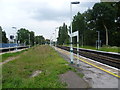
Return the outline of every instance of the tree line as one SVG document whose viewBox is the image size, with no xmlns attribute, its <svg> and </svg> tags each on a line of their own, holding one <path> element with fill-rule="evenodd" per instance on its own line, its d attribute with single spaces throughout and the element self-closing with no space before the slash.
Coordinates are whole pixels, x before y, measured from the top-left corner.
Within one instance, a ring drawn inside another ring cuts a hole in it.
<svg viewBox="0 0 120 90">
<path fill-rule="evenodd" d="M 107 45 L 114 46 L 120 46 L 120 39 L 119 41 L 120 35 L 120 2 L 102 2 L 98 3 L 95 3 L 92 9 L 89 9 L 83 13 L 78 12 L 73 18 L 72 25 L 73 32 L 78 31 L 79 31 L 79 37 L 80 35 L 79 41 L 80 39 L 80 45 L 94 46 L 96 45 L 96 41 L 98 37 L 97 32 L 98 30 L 100 33 L 101 46 L 102 45 L 104 45 L 109 46 Z M 68 32 L 70 31 L 70 27 L 66 25 L 65 26 L 65 22 L 62 27 L 61 25 L 59 28 L 59 29 L 58 39 L 57 40 L 58 44 L 62 45 L 64 44 L 68 44 L 70 41 L 67 31 Z M 73 39 L 73 43 L 75 44 L 77 43 L 76 38 L 75 36 Z"/>
<path fill-rule="evenodd" d="M 17 43 L 23 45 L 29 45 L 30 43 L 31 46 L 39 44 L 42 45 L 40 44 L 45 44 L 45 43 L 49 44 L 50 42 L 50 40 L 49 39 L 45 39 L 42 35 L 35 36 L 35 33 L 32 31 L 30 31 L 24 28 L 22 28 L 18 30 L 17 33 L 17 37 L 18 38 L 14 37 L 14 41 L 17 40 Z M 9 43 L 9 40 L 6 36 L 6 32 L 2 30 L 2 28 L 0 25 L 0 36 L 1 38 L 0 43 Z"/>
</svg>

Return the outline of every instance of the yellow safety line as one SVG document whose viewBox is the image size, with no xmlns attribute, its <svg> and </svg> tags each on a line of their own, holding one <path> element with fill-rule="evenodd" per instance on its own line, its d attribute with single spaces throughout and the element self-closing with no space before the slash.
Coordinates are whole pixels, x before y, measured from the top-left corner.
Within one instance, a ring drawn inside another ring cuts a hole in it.
<svg viewBox="0 0 120 90">
<path fill-rule="evenodd" d="M 76 57 L 75 55 L 75 58 L 80 60 L 86 63 L 99 69 L 112 75 L 116 77 L 120 78 L 120 76 L 109 71 L 97 66 L 84 60 L 79 58 L 80 57 Z"/>
</svg>

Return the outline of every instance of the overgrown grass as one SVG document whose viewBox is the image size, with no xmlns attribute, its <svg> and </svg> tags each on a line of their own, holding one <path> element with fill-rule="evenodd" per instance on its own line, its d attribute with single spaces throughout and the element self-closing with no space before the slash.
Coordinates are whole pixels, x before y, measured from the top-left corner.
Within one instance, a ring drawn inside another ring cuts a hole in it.
<svg viewBox="0 0 120 90">
<path fill-rule="evenodd" d="M 18 52 L 8 53 L 7 53 L 0 55 L 1 58 L 2 56 L 2 62 L 9 58 L 9 57 L 13 57 L 14 55 L 14 57 L 21 54 L 22 53 L 28 50 L 26 49 Z"/>
<path fill-rule="evenodd" d="M 120 47 L 112 47 L 108 46 L 110 47 L 102 46 L 104 47 L 100 47 L 99 51 L 114 52 L 120 53 Z M 95 50 L 99 50 L 95 48 L 97 47 L 91 46 L 85 46 L 81 47 L 80 45 L 80 48 L 90 49 Z M 76 45 L 73 45 L 73 47 L 76 47 Z M 63 45 L 66 46 L 71 46 L 69 45 Z"/>
<path fill-rule="evenodd" d="M 104 47 L 100 48 L 101 51 L 114 52 L 120 53 L 120 50 L 119 52 L 120 47 Z"/>
<path fill-rule="evenodd" d="M 21 57 L 15 60 L 10 62 L 3 65 L 3 77 L 2 84 L 3 88 L 63 88 L 67 85 L 62 83 L 59 80 L 59 75 L 63 73 L 64 73 L 69 70 L 73 70 L 74 72 L 74 68 L 73 68 L 68 65 L 64 65 L 69 63 L 59 56 L 59 55 L 54 49 L 48 46 L 38 46 L 30 49 L 25 54 L 21 55 Z M 39 75 L 31 78 L 30 76 L 35 70 L 40 70 L 43 72 Z"/>
<path fill-rule="evenodd" d="M 104 47 L 100 47 L 99 51 L 114 52 L 117 52 L 118 54 L 119 50 L 120 47 L 106 47 L 102 46 Z M 95 48 L 97 47 L 89 46 L 85 46 L 83 47 L 79 47 L 82 48 L 88 49 L 99 50 Z"/>
</svg>

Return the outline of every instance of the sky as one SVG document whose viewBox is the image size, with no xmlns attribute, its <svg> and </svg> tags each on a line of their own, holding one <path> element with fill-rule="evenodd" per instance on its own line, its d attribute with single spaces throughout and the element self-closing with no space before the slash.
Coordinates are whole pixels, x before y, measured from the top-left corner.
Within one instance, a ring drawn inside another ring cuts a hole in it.
<svg viewBox="0 0 120 90">
<path fill-rule="evenodd" d="M 35 33 L 35 35 L 43 35 L 46 39 L 50 39 L 52 36 L 53 40 L 55 38 L 53 34 L 54 32 L 55 34 L 55 28 L 63 25 L 63 23 L 66 23 L 69 27 L 70 23 L 70 2 L 77 1 L 81 2 L 80 3 L 79 5 L 72 5 L 72 16 L 73 16 L 79 12 L 83 13 L 85 11 L 89 8 L 93 8 L 91 7 L 95 4 L 93 3 L 99 2 L 99 0 L 0 0 L 0 25 L 2 28 L 6 33 L 8 38 L 9 38 L 9 35 L 14 34 L 15 36 L 16 30 L 11 27 L 16 27 L 17 29 L 17 30 L 21 28 L 25 28 L 31 31 L 34 31 Z M 57 31 L 58 33 L 58 28 Z"/>
</svg>

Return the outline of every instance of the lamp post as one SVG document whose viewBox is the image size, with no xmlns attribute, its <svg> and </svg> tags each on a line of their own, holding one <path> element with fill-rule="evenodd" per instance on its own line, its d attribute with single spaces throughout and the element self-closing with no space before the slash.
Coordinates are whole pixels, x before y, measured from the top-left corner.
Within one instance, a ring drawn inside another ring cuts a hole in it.
<svg viewBox="0 0 120 90">
<path fill-rule="evenodd" d="M 29 49 L 30 47 L 30 32 L 29 34 Z"/>
<path fill-rule="evenodd" d="M 56 27 L 55 30 L 55 46 L 56 48 L 57 40 L 57 36 L 56 38 L 57 34 L 56 29 L 60 28 L 58 27 Z"/>
<path fill-rule="evenodd" d="M 98 34 L 98 42 L 97 40 L 98 44 L 98 50 L 100 47 L 100 31 L 96 31 Z"/>
<path fill-rule="evenodd" d="M 50 46 L 52 46 L 53 40 L 52 42 L 53 35 L 50 37 Z M 51 33 L 53 34 L 55 33 Z"/>
<path fill-rule="evenodd" d="M 70 52 L 71 52 L 70 56 L 71 60 L 71 65 L 73 62 L 73 52 L 72 39 L 72 4 L 79 4 L 81 2 L 71 2 L 70 5 L 70 19 L 71 21 L 70 28 L 71 26 L 70 30 L 71 29 L 70 42 L 71 46 L 70 44 Z"/>
<path fill-rule="evenodd" d="M 54 47 L 55 42 L 54 44 L 54 38 L 52 38 L 52 44 Z M 56 33 L 53 33 L 53 37 L 54 35 Z"/>
<path fill-rule="evenodd" d="M 16 51 L 17 49 L 17 27 L 11 27 L 16 30 Z"/>
</svg>

